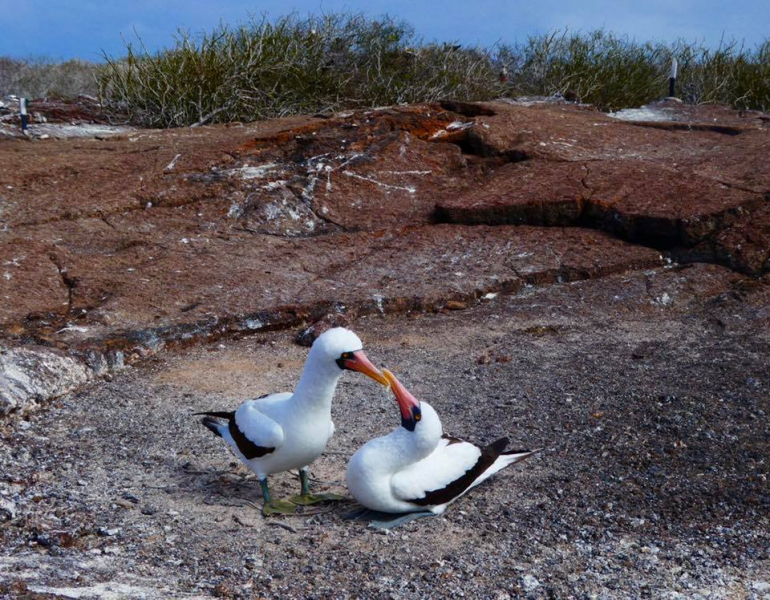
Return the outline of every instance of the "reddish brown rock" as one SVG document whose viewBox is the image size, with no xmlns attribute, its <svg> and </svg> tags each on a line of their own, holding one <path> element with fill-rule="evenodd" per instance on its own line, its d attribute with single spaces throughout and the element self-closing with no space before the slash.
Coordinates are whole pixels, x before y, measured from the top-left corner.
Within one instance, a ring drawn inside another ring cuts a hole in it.
<svg viewBox="0 0 770 600">
<path fill-rule="evenodd" d="M 655 127 L 646 127 L 612 118 L 598 111 L 579 106 L 543 104 L 528 105 L 497 102 L 485 104 L 496 112 L 495 116 L 479 116 L 468 130 L 466 146 L 485 156 L 500 156 L 515 160 L 536 158 L 554 161 L 586 161 L 632 159 L 640 159 L 658 162 L 677 162 L 685 159 L 693 161 L 709 156 L 714 146 L 732 137 L 709 130 L 701 131 L 688 130 L 685 124 L 682 130 L 665 130 Z"/>
<path fill-rule="evenodd" d="M 218 203 L 221 214 L 226 214 L 231 205 L 229 197 L 244 179 L 229 170 L 235 159 L 233 154 L 239 142 L 273 136 L 284 130 L 321 120 L 296 117 L 263 122 L 243 127 L 207 127 L 189 130 L 146 131 L 103 139 L 51 140 L 35 142 L 4 140 L 0 146 L 0 197 L 3 203 L 0 218 L 10 228 L 53 221 L 106 217 L 145 209 L 147 204 L 173 206 L 200 203 Z"/>
<path fill-rule="evenodd" d="M 51 312 L 66 311 L 69 303 L 69 292 L 65 279 L 69 278 L 66 271 L 61 271 L 50 248 L 36 241 L 18 240 L 17 243 L 0 243 L 0 325 L 7 325 L 20 322 L 31 316 L 41 316 Z"/>
<path fill-rule="evenodd" d="M 702 244 L 700 250 L 713 252 L 714 260 L 740 271 L 756 277 L 770 270 L 770 201 L 766 201 L 761 208 L 736 220 L 731 226 L 719 232 L 709 241 Z"/>
<path fill-rule="evenodd" d="M 533 284 L 558 283 L 597 278 L 630 270 L 650 268 L 662 265 L 664 260 L 660 253 L 652 249 L 622 242 L 605 233 L 579 228 L 552 228 L 519 227 L 506 262 L 527 282 Z"/>
<path fill-rule="evenodd" d="M 112 121 L 102 109 L 98 99 L 88 96 L 79 96 L 73 99 L 41 98 L 33 99 L 28 105 L 32 122 L 41 121 L 40 117 L 44 118 L 44 122 L 55 123 L 91 123 L 106 124 Z"/>
<path fill-rule="evenodd" d="M 585 182 L 592 192 L 585 217 L 601 228 L 633 241 L 666 246 L 678 245 L 691 246 L 733 222 L 736 218 L 753 210 L 763 203 L 762 195 L 729 186 L 717 181 L 692 174 L 685 169 L 678 170 L 655 163 L 628 160 L 624 161 L 606 161 L 588 164 L 589 173 Z"/>
<path fill-rule="evenodd" d="M 589 171 L 584 163 L 558 163 L 542 161 L 526 161 L 505 165 L 495 170 L 482 185 L 459 194 L 454 194 L 440 200 L 436 203 L 436 216 L 440 221 L 469 224 L 523 224 L 543 226 L 568 226 L 576 223 L 582 214 L 584 201 L 591 195 L 584 182 Z"/>
<path fill-rule="evenodd" d="M 770 192 L 770 162 L 767 158 L 770 154 L 770 117 L 768 117 L 768 129 L 749 131 L 737 136 L 726 138 L 718 145 L 714 147 L 713 151 L 692 166 L 694 172 L 700 176 L 759 193 L 766 194 Z"/>
<path fill-rule="evenodd" d="M 12 261 L 18 249 L 30 248 L 29 274 L 19 289 L 6 287 L 10 303 L 3 314 L 6 334 L 16 341 L 34 340 L 57 347 L 106 353 L 119 362 L 118 352 L 148 353 L 163 347 L 222 335 L 324 322 L 378 312 L 434 311 L 471 305 L 490 292 L 515 292 L 522 286 L 572 281 L 661 265 L 661 254 L 649 246 L 694 248 L 692 259 L 716 261 L 759 276 L 766 267 L 763 196 L 766 191 L 761 155 L 768 133 L 753 121 L 733 135 L 711 129 L 658 128 L 626 123 L 580 107 L 494 103 L 479 105 L 444 104 L 351 112 L 328 119 L 296 118 L 244 126 L 142 132 L 106 140 L 4 142 L 0 144 L 0 241 Z M 752 180 L 739 161 L 743 153 L 760 175 Z M 435 225 L 436 216 L 462 224 Z M 730 166 L 721 177 L 719 160 Z"/>
<path fill-rule="evenodd" d="M 200 234 L 186 238 L 173 229 L 127 237 L 96 219 L 68 223 L 72 243 L 56 245 L 56 259 L 67 273 L 71 288 L 71 302 L 48 315 L 45 321 L 25 324 L 23 332 L 49 344 L 82 348 L 140 347 L 153 351 L 167 344 L 230 332 L 286 327 L 334 313 L 353 315 L 376 313 L 439 310 L 452 301 L 469 305 L 489 292 L 514 292 L 524 283 L 546 283 L 600 277 L 611 273 L 661 265 L 657 251 L 630 245 L 595 231 L 575 229 L 515 227 L 424 226 L 393 231 L 333 235 L 295 240 L 272 236 Z M 52 224 L 36 229 L 38 236 Z"/>
<path fill-rule="evenodd" d="M 567 226 L 580 224 L 604 230 L 631 241 L 659 247 L 692 246 L 755 210 L 765 202 L 762 195 L 694 174 L 685 168 L 677 170 L 658 163 L 634 160 L 615 160 L 580 163 L 557 163 L 545 161 L 530 161 L 498 168 L 480 188 L 437 203 L 436 214 L 440 221 L 471 224 L 526 224 L 544 226 Z"/>
</svg>

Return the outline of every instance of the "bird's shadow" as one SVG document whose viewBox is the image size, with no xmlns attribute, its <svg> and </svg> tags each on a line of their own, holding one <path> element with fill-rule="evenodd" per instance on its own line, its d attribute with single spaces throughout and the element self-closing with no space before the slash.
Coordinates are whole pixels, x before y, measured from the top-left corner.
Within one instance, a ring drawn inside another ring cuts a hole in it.
<svg viewBox="0 0 770 600">
<path fill-rule="evenodd" d="M 343 516 L 343 520 L 350 521 L 367 522 L 369 527 L 376 529 L 389 530 L 413 521 L 423 518 L 436 516 L 434 512 L 427 511 L 400 513 L 388 513 L 369 509 L 356 503 L 358 509 Z"/>
<path fill-rule="evenodd" d="M 261 511 L 263 502 L 258 481 L 248 473 L 240 473 L 236 470 L 211 467 L 199 467 L 188 462 L 178 464 L 176 470 L 179 476 L 179 481 L 175 490 L 191 499 L 212 506 L 223 506 L 243 508 L 248 507 Z M 283 519 L 298 517 L 308 518 L 320 515 L 327 515 L 339 517 L 341 521 L 364 523 L 373 529 L 389 530 L 421 518 L 435 516 L 433 512 L 388 513 L 367 509 L 351 498 L 345 500 L 310 506 L 298 506 L 296 514 L 265 517 L 273 522 L 278 518 Z"/>
</svg>

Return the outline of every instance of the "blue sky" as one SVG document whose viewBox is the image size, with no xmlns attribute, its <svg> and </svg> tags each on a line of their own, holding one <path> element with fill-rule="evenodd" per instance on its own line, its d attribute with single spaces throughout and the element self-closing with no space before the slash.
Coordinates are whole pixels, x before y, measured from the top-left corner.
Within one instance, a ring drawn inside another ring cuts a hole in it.
<svg viewBox="0 0 770 600">
<path fill-rule="evenodd" d="M 629 2 L 622 0 L 574 0 L 567 2 L 533 0 L 445 0 L 439 3 L 399 0 L 362 2 L 321 0 L 291 3 L 269 0 L 257 3 L 238 0 L 211 1 L 189 0 L 125 0 L 121 2 L 81 0 L 0 0 L 0 54 L 18 57 L 43 56 L 60 59 L 75 58 L 98 60 L 102 50 L 113 56 L 122 54 L 121 35 L 131 38 L 135 29 L 151 50 L 170 45 L 174 33 L 180 27 L 195 31 L 212 28 L 220 21 L 235 23 L 246 20 L 250 14 L 277 16 L 292 12 L 301 14 L 350 10 L 376 16 L 386 13 L 407 20 L 425 39 L 489 45 L 499 41 L 524 41 L 527 36 L 565 27 L 582 30 L 602 27 L 641 41 L 652 40 L 672 41 L 679 38 L 716 45 L 722 36 L 742 39 L 752 46 L 770 34 L 770 0 L 749 0 L 739 3 L 711 0 L 651 0 Z"/>
</svg>

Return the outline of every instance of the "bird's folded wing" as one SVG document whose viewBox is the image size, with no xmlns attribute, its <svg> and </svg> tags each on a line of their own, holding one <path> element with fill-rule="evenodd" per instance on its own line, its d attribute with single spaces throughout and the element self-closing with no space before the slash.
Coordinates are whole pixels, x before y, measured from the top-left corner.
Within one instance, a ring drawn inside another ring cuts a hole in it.
<svg viewBox="0 0 770 600">
<path fill-rule="evenodd" d="M 249 401 L 240 406 L 235 414 L 234 424 L 247 440 L 259 448 L 274 450 L 282 445 L 284 438 L 283 428 L 273 420 L 258 410 L 259 402 Z"/>
<path fill-rule="evenodd" d="M 254 399 L 250 402 L 258 402 L 259 406 L 275 402 L 282 402 L 289 399 L 293 394 L 290 392 L 276 392 L 278 393 L 265 394 Z"/>
<path fill-rule="evenodd" d="M 482 453 L 480 448 L 468 442 L 442 438 L 436 450 L 426 458 L 397 473 L 391 480 L 391 487 L 395 496 L 404 501 L 422 504 L 441 504 L 444 496 L 453 489 L 453 483 L 458 482 L 477 465 Z M 464 486 L 462 492 L 468 486 Z"/>
</svg>

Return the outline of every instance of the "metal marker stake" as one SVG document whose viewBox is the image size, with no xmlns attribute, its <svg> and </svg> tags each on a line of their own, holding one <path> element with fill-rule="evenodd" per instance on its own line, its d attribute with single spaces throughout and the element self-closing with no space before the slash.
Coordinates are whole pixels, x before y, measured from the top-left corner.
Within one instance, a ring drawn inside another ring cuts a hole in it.
<svg viewBox="0 0 770 600">
<path fill-rule="evenodd" d="M 28 126 L 27 107 L 27 99 L 22 97 L 23 98 L 19 98 L 20 111 L 21 117 L 21 123 L 22 131 L 26 136 Z"/>
<path fill-rule="evenodd" d="M 670 72 L 669 83 L 669 97 L 675 97 L 675 85 L 677 74 L 678 63 L 676 58 L 672 58 L 671 68 Z"/>
</svg>

